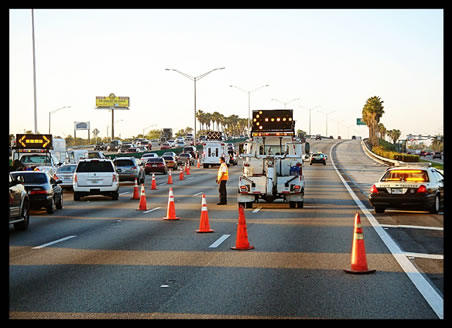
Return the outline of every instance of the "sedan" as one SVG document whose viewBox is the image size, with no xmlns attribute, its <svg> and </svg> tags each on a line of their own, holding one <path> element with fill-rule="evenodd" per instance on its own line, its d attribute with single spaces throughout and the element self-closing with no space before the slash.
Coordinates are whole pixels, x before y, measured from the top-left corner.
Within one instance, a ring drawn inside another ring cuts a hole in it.
<svg viewBox="0 0 452 328">
<path fill-rule="evenodd" d="M 30 202 L 30 208 L 35 209 L 40 209 L 45 206 L 47 213 L 52 214 L 55 209 L 61 209 L 63 206 L 63 196 L 62 189 L 60 185 L 63 182 L 60 180 L 56 180 L 46 172 L 34 171 L 15 171 L 10 173 L 13 177 L 22 176 L 24 181 L 24 186 L 29 196 Z"/>
<path fill-rule="evenodd" d="M 72 189 L 73 185 L 73 174 L 77 166 L 77 164 L 64 164 L 58 168 L 54 177 L 56 180 L 60 180 L 63 182 L 59 185 L 64 189 L 65 188 Z"/>
<path fill-rule="evenodd" d="M 190 153 L 180 153 L 177 162 L 178 165 L 185 165 L 188 161 L 189 165 L 194 165 L 194 159 Z"/>
<path fill-rule="evenodd" d="M 324 153 L 318 152 L 313 154 L 312 154 L 310 158 L 310 165 L 312 165 L 314 163 L 321 163 L 325 165 L 326 165 L 326 155 Z"/>
<path fill-rule="evenodd" d="M 145 174 L 147 174 L 155 172 L 159 172 L 165 174 L 167 174 L 168 170 L 165 160 L 161 157 L 157 157 L 153 158 L 148 158 L 145 164 Z"/>
<path fill-rule="evenodd" d="M 444 178 L 442 173 L 438 169 L 425 166 L 412 164 L 402 167 L 389 168 L 383 175 L 378 182 L 372 185 L 369 197 L 369 202 L 375 209 L 375 213 L 384 213 L 386 208 L 398 208 L 428 210 L 431 213 L 438 213 L 444 202 Z"/>
<path fill-rule="evenodd" d="M 172 169 L 175 170 L 176 170 L 178 166 L 177 161 L 177 160 L 174 156 L 164 155 L 162 157 L 165 161 L 167 167 Z"/>
<path fill-rule="evenodd" d="M 166 142 L 162 144 L 161 145 L 160 149 L 171 149 L 171 145 L 167 142 Z"/>
<path fill-rule="evenodd" d="M 140 161 L 136 158 L 132 157 L 116 157 L 113 161 L 116 168 L 116 170 L 119 175 L 119 180 L 122 181 L 126 180 L 133 181 L 137 179 L 138 183 L 140 184 L 144 183 L 145 177 L 145 173 Z"/>
</svg>

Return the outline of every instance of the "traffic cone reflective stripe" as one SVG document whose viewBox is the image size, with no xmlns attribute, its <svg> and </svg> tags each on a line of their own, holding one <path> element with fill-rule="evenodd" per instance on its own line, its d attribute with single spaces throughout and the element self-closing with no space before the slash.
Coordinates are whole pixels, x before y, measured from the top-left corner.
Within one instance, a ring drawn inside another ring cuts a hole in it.
<svg viewBox="0 0 452 328">
<path fill-rule="evenodd" d="M 167 220 L 178 220 L 181 218 L 177 217 L 176 218 L 176 213 L 175 209 L 174 200 L 173 189 L 171 188 L 169 188 L 169 195 L 167 212 L 167 216 L 162 219 Z"/>
<path fill-rule="evenodd" d="M 155 175 L 153 172 L 152 177 L 151 190 L 157 190 Z"/>
<path fill-rule="evenodd" d="M 141 186 L 141 193 L 140 197 L 139 208 L 136 210 L 142 211 L 146 211 L 147 209 L 146 199 L 144 185 L 143 183 Z"/>
<path fill-rule="evenodd" d="M 137 178 L 135 178 L 134 186 L 133 195 L 131 199 L 140 199 L 140 197 L 138 189 Z"/>
<path fill-rule="evenodd" d="M 356 213 L 355 217 L 354 230 L 354 234 L 352 246 L 351 261 L 351 269 L 343 271 L 348 273 L 361 274 L 373 273 L 377 270 L 369 270 L 367 265 L 365 245 L 364 243 L 363 232 L 359 213 Z"/>
<path fill-rule="evenodd" d="M 250 250 L 255 248 L 249 244 L 247 232 L 245 216 L 243 207 L 244 206 L 240 205 L 239 210 L 238 227 L 237 225 L 236 247 L 231 247 L 231 249 L 236 250 Z"/>
<path fill-rule="evenodd" d="M 196 230 L 196 232 L 201 233 L 205 233 L 214 232 L 214 230 L 210 229 L 209 221 L 208 217 L 208 213 L 206 201 L 205 194 L 202 194 L 202 203 L 201 210 L 200 223 L 199 230 Z"/>
<path fill-rule="evenodd" d="M 173 184 L 172 178 L 171 169 L 169 169 L 168 174 L 168 179 L 167 184 Z"/>
</svg>

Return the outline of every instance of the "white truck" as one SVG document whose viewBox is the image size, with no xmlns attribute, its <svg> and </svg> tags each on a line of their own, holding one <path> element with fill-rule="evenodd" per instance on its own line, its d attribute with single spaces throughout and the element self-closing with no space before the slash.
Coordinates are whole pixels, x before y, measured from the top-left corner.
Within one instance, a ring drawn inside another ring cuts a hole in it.
<svg viewBox="0 0 452 328">
<path fill-rule="evenodd" d="M 304 194 L 303 157 L 305 151 L 309 151 L 309 147 L 305 147 L 304 143 L 295 141 L 295 125 L 293 119 L 293 109 L 283 110 L 254 110 L 252 122 L 252 139 L 244 145 L 244 152 L 238 156 L 243 159 L 242 176 L 239 177 L 238 190 L 238 204 L 251 209 L 253 203 L 262 200 L 266 202 L 272 202 L 277 198 L 289 203 L 290 208 L 304 208 Z"/>
<path fill-rule="evenodd" d="M 227 165 L 229 166 L 229 162 L 228 147 L 224 140 L 226 140 L 221 132 L 208 131 L 207 136 L 207 140 L 203 141 L 202 146 L 203 144 L 203 149 L 200 161 L 204 168 L 217 165 L 218 166 L 220 165 L 219 158 L 224 157 Z"/>
</svg>

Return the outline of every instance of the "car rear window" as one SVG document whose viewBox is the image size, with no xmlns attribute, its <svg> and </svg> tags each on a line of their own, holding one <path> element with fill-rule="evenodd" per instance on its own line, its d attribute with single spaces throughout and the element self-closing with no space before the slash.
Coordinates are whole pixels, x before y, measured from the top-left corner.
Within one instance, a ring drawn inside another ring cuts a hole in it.
<svg viewBox="0 0 452 328">
<path fill-rule="evenodd" d="M 115 163 L 116 166 L 134 166 L 134 164 L 132 160 L 116 160 Z"/>
<path fill-rule="evenodd" d="M 76 166 L 74 165 L 65 165 L 67 166 L 62 166 L 57 169 L 57 172 L 68 172 L 73 173 L 75 170 Z"/>
<path fill-rule="evenodd" d="M 24 183 L 31 183 L 42 184 L 47 183 L 46 173 L 33 173 L 29 174 L 27 173 L 25 174 L 13 174 L 13 176 L 22 176 L 24 180 Z"/>
<path fill-rule="evenodd" d="M 174 160 L 173 156 L 163 156 L 162 158 L 165 160 Z"/>
<path fill-rule="evenodd" d="M 147 163 L 160 163 L 164 162 L 163 158 L 149 158 L 148 160 L 147 158 Z"/>
<path fill-rule="evenodd" d="M 182 153 L 182 154 L 179 155 L 179 157 L 188 157 L 191 155 L 187 154 Z"/>
<path fill-rule="evenodd" d="M 114 172 L 114 170 L 111 162 L 107 161 L 81 161 L 83 162 L 79 162 L 76 172 Z"/>
<path fill-rule="evenodd" d="M 425 170 L 413 169 L 397 169 L 393 170 L 387 171 L 380 181 L 385 182 L 396 181 L 411 182 L 429 182 L 428 174 Z"/>
</svg>

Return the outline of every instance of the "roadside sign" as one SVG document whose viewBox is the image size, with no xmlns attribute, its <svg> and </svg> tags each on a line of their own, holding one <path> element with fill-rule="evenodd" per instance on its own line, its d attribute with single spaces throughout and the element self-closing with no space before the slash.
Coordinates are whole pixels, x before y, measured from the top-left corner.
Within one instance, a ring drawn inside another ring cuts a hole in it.
<svg viewBox="0 0 452 328">
<path fill-rule="evenodd" d="M 108 109 L 113 107 L 116 109 L 128 109 L 129 105 L 129 97 L 119 97 L 112 93 L 110 95 L 106 97 L 100 96 L 96 96 L 96 108 L 103 109 L 108 108 Z"/>
<path fill-rule="evenodd" d="M 362 118 L 357 118 L 357 123 L 355 124 L 360 125 L 368 125 L 366 123 L 362 121 Z"/>
<path fill-rule="evenodd" d="M 16 134 L 16 147 L 19 149 L 38 149 L 47 150 L 52 149 L 52 134 Z"/>
</svg>

